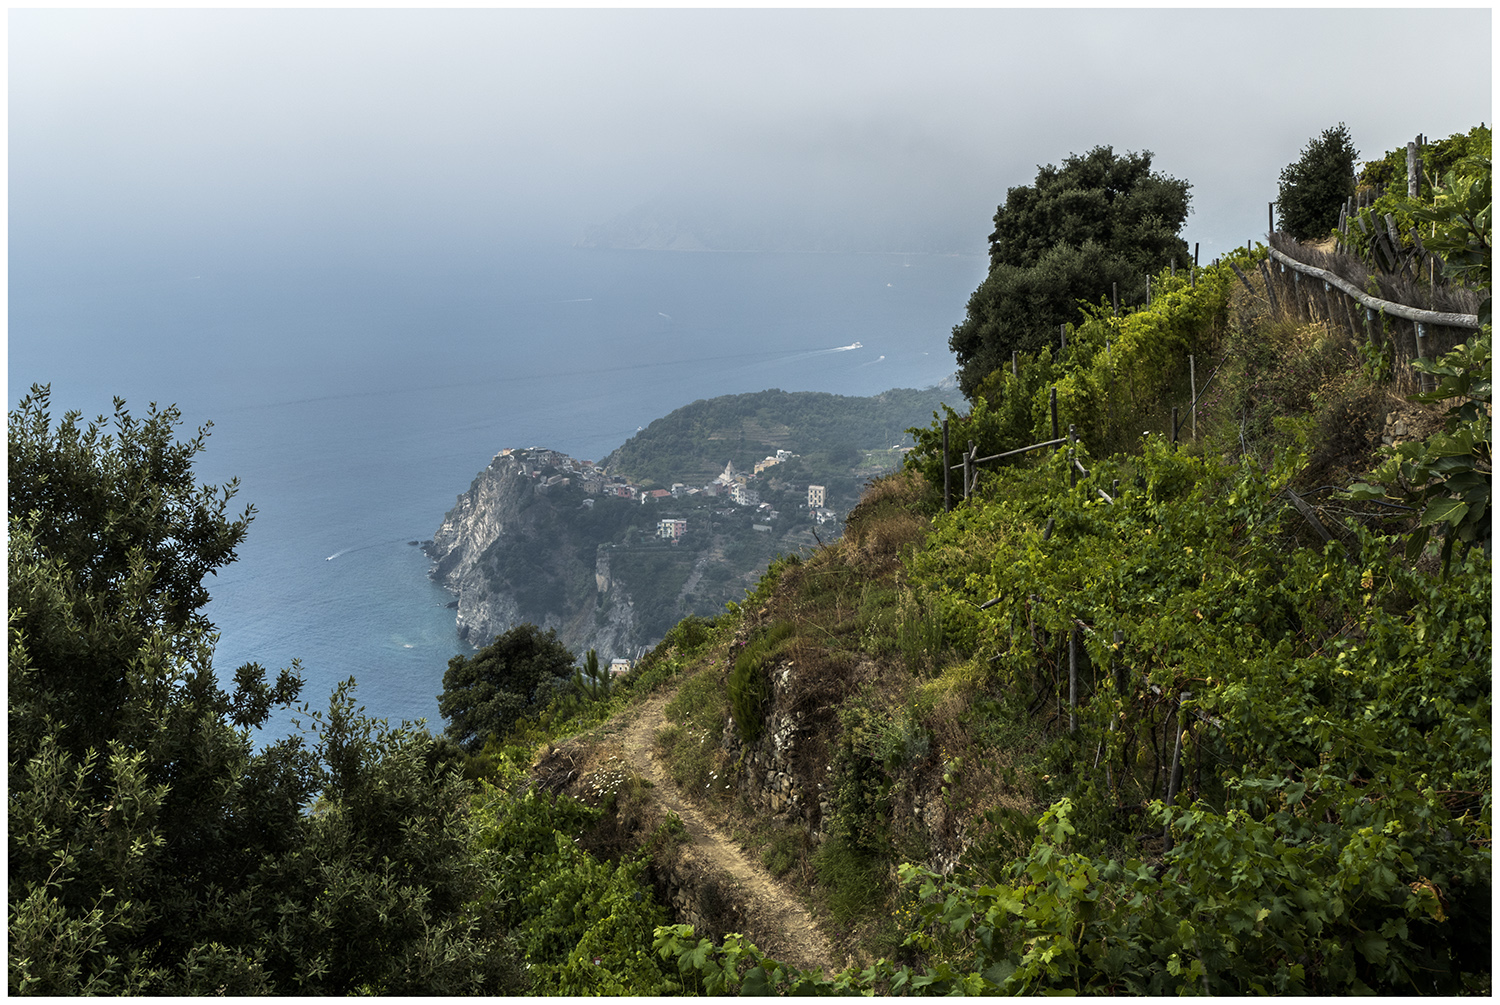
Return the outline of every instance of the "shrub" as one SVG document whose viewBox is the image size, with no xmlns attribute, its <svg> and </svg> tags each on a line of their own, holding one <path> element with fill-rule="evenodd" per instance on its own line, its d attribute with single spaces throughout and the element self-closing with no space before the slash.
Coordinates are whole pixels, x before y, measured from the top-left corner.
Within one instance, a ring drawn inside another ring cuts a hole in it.
<svg viewBox="0 0 1500 1005">
<path fill-rule="evenodd" d="M 1346 126 L 1341 122 L 1310 141 L 1303 150 L 1300 159 L 1282 170 L 1276 205 L 1279 229 L 1299 240 L 1326 235 L 1337 225 L 1341 206 L 1355 191 L 1354 163 L 1358 155 Z"/>
</svg>

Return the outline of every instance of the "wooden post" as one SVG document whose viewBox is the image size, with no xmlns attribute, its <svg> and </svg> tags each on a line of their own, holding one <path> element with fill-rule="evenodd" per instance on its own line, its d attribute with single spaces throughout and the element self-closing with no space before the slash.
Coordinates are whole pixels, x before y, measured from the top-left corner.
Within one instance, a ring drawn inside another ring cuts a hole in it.
<svg viewBox="0 0 1500 1005">
<path fill-rule="evenodd" d="M 1150 273 L 1147 273 L 1146 278 L 1146 306 L 1149 307 L 1152 301 L 1152 277 Z"/>
<path fill-rule="evenodd" d="M 1191 285 L 1195 290 L 1196 284 L 1196 273 L 1199 263 L 1199 244 L 1195 241 L 1194 249 L 1193 267 L 1191 277 Z"/>
<path fill-rule="evenodd" d="M 1173 406 L 1172 411 L 1172 421 L 1171 442 L 1174 446 L 1178 443 L 1179 406 Z"/>
<path fill-rule="evenodd" d="M 1417 322 L 1414 327 L 1415 331 L 1415 354 L 1414 361 L 1423 359 L 1423 341 L 1427 335 L 1425 322 Z M 1419 393 L 1427 391 L 1425 374 L 1418 370 L 1416 374 L 1417 389 Z"/>
<path fill-rule="evenodd" d="M 1057 408 L 1057 397 L 1055 385 L 1050 388 L 1049 395 L 1049 404 L 1051 419 L 1051 439 L 1055 440 L 1059 439 L 1059 430 Z"/>
<path fill-rule="evenodd" d="M 1196 426 L 1196 403 L 1197 399 L 1194 355 L 1190 354 L 1189 358 L 1190 368 L 1190 391 L 1192 404 L 1190 406 L 1191 413 L 1190 418 L 1192 434 L 1192 438 L 1196 441 L 1197 437 Z"/>
<path fill-rule="evenodd" d="M 1076 426 L 1070 423 L 1068 431 L 1068 451 L 1067 456 L 1069 475 L 1069 485 L 1071 489 L 1077 486 L 1077 471 L 1075 463 Z"/>
<path fill-rule="evenodd" d="M 1418 150 L 1418 145 L 1415 140 L 1406 145 L 1406 161 L 1408 188 L 1408 199 L 1417 200 L 1420 191 L 1421 165 Z"/>
<path fill-rule="evenodd" d="M 1274 217 L 1273 213 L 1274 209 L 1274 202 L 1268 202 L 1268 234 L 1275 232 L 1274 223 Z"/>
<path fill-rule="evenodd" d="M 1177 725 L 1175 746 L 1167 782 L 1167 794 L 1166 803 L 1169 807 L 1174 803 L 1178 785 L 1183 733 L 1182 712 L 1182 699 L 1189 696 L 1189 692 L 1183 692 L 1179 697 L 1177 705 Z M 1164 854 L 1172 849 L 1171 827 L 1169 822 L 1164 828 Z"/>
<path fill-rule="evenodd" d="M 1119 317 L 1118 285 L 1116 281 L 1112 285 L 1112 291 L 1113 313 L 1115 317 Z"/>
<path fill-rule="evenodd" d="M 970 439 L 968 451 L 964 454 L 964 466 L 963 473 L 964 483 L 963 487 L 964 493 L 964 499 L 968 499 L 970 495 L 972 480 L 973 462 L 975 455 L 975 442 Z"/>
<path fill-rule="evenodd" d="M 1258 264 L 1263 277 L 1271 307 L 1272 317 L 1276 319 L 1280 314 L 1278 299 L 1274 287 L 1271 270 L 1268 266 L 1267 261 L 1263 259 Z"/>
<path fill-rule="evenodd" d="M 1059 360 L 1066 353 L 1067 345 L 1067 324 L 1060 324 L 1060 343 Z"/>
<path fill-rule="evenodd" d="M 1292 269 L 1296 308 L 1295 314 L 1298 321 L 1312 321 L 1311 312 L 1306 296 L 1300 288 L 1302 283 L 1300 270 Z"/>
<path fill-rule="evenodd" d="M 1351 339 L 1359 335 L 1359 329 L 1355 325 L 1355 316 L 1349 313 L 1350 297 L 1343 290 L 1331 295 L 1338 308 L 1334 313 L 1334 321 L 1349 333 Z"/>
<path fill-rule="evenodd" d="M 1018 379 L 1018 350 L 1012 350 L 1012 376 Z"/>
<path fill-rule="evenodd" d="M 1077 652 L 1078 630 L 1075 626 L 1070 632 L 1069 639 L 1069 731 L 1070 735 L 1076 733 L 1077 727 Z"/>
<path fill-rule="evenodd" d="M 944 512 L 951 512 L 951 472 L 949 446 L 949 420 L 945 418 L 941 422 L 943 472 L 944 484 Z"/>
</svg>

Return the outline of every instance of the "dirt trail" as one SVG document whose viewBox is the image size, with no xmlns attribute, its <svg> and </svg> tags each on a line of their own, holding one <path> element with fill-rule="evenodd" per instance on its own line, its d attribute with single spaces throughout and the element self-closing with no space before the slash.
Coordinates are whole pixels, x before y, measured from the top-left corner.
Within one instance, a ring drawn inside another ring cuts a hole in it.
<svg viewBox="0 0 1500 1005">
<path fill-rule="evenodd" d="M 692 842 L 684 854 L 696 857 L 732 878 L 742 899 L 748 923 L 743 934 L 770 957 L 804 968 L 821 968 L 827 974 L 843 966 L 835 963 L 833 948 L 799 900 L 768 873 L 761 863 L 743 853 L 737 842 L 717 828 L 692 802 L 684 797 L 654 752 L 656 733 L 667 725 L 663 710 L 671 695 L 654 697 L 634 709 L 618 735 L 623 744 L 625 759 L 640 776 L 654 783 L 652 791 L 662 806 L 680 817 Z"/>
</svg>

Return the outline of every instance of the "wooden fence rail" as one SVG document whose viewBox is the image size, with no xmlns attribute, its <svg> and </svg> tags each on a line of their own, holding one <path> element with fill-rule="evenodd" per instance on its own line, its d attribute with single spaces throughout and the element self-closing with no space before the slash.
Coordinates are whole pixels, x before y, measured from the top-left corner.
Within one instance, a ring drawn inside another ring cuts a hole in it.
<svg viewBox="0 0 1500 1005">
<path fill-rule="evenodd" d="M 1416 322 L 1477 330 L 1480 326 L 1477 315 L 1469 314 L 1429 311 L 1378 298 L 1368 294 L 1336 274 L 1298 261 L 1273 247 L 1269 249 L 1271 258 L 1300 273 L 1319 279 L 1338 288 L 1367 309 Z"/>
<path fill-rule="evenodd" d="M 1480 327 L 1477 313 L 1435 310 L 1373 295 L 1346 277 L 1313 261 L 1338 266 L 1339 260 L 1278 234 L 1270 235 L 1269 265 L 1261 268 L 1272 316 L 1287 316 L 1303 323 L 1321 319 L 1348 331 L 1354 338 L 1389 351 L 1398 391 L 1427 390 L 1427 380 L 1411 365 L 1418 359 L 1431 359 L 1452 349 Z M 1463 295 L 1434 288 L 1431 293 L 1413 292 L 1413 297 L 1441 295 L 1451 302 Z M 1401 289 L 1420 292 L 1420 284 L 1396 284 Z M 1385 280 L 1396 281 L 1399 277 L 1386 276 Z"/>
</svg>

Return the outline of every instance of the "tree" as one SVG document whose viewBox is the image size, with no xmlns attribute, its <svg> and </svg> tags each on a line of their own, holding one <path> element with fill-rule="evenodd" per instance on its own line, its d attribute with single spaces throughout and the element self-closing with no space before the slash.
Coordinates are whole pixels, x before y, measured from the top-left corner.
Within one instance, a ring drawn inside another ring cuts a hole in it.
<svg viewBox="0 0 1500 1005">
<path fill-rule="evenodd" d="M 36 385 L 9 416 L 9 601 L 9 990 L 13 993 L 74 994 L 349 993 L 363 986 L 373 990 L 465 993 L 504 990 L 505 957 L 469 904 L 480 888 L 463 799 L 466 790 L 439 745 L 424 731 L 378 727 L 355 711 L 347 684 L 334 694 L 326 720 L 313 714 L 312 744 L 292 735 L 253 752 L 249 730 L 266 722 L 272 707 L 293 702 L 302 686 L 295 665 L 271 682 L 256 663 L 235 670 L 233 692 L 221 690 L 213 663 L 213 627 L 200 611 L 208 599 L 203 577 L 232 560 L 253 511 L 231 519 L 226 510 L 236 486 L 196 487 L 191 465 L 208 432 L 177 441 L 178 410 L 153 408 L 141 422 L 117 399 L 112 434 L 101 417 L 83 429 L 75 411 L 52 423 L 49 388 Z"/>
<path fill-rule="evenodd" d="M 502 735 L 527 711 L 545 706 L 557 689 L 566 685 L 573 672 L 574 657 L 557 638 L 555 629 L 543 630 L 527 622 L 497 636 L 493 642 L 470 657 L 454 655 L 443 677 L 444 691 L 439 697 L 439 713 L 448 720 L 447 735 L 469 752 L 477 752 L 491 735 Z"/>
<path fill-rule="evenodd" d="M 966 319 L 954 328 L 950 342 L 960 365 L 960 387 L 971 400 L 986 375 L 1009 363 L 1011 351 L 1035 351 L 1056 341 L 1059 325 L 1082 320 L 1078 303 L 1110 296 L 1115 283 L 1124 303 L 1144 301 L 1147 275 L 1174 262 L 1188 264 L 1187 244 L 1178 235 L 1189 211 L 1189 183 L 1151 172 L 1151 151 L 1116 156 L 1109 146 L 1100 146 L 1085 155 L 1070 155 L 1060 167 L 1040 167 L 1034 185 L 1012 187 L 994 217 L 995 229 L 990 236 L 990 272 L 968 301 Z"/>
<path fill-rule="evenodd" d="M 1278 228 L 1300 241 L 1324 236 L 1338 224 L 1340 208 L 1356 189 L 1354 166 L 1359 154 L 1345 125 L 1341 122 L 1307 143 L 1299 160 L 1281 170 L 1277 206 Z"/>
</svg>

